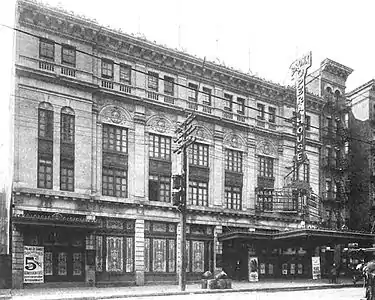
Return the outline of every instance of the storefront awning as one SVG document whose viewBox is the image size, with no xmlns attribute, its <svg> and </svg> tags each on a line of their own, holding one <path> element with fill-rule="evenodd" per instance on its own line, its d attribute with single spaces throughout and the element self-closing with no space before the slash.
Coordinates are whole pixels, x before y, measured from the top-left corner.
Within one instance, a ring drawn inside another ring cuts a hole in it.
<svg viewBox="0 0 375 300">
<path fill-rule="evenodd" d="M 218 237 L 220 241 L 236 239 L 259 240 L 277 240 L 282 241 L 295 240 L 308 239 L 323 243 L 328 242 L 334 241 L 339 243 L 358 242 L 364 242 L 373 243 L 375 240 L 375 234 L 347 231 L 338 231 L 326 229 L 297 229 L 295 230 L 282 231 L 275 233 L 262 233 L 254 231 L 255 232 L 231 232 L 223 234 Z"/>
</svg>

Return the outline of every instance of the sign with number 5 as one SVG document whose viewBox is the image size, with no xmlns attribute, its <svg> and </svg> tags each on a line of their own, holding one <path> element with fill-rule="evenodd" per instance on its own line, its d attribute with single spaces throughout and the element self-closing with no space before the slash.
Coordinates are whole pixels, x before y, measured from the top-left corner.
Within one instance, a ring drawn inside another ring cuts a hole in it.
<svg viewBox="0 0 375 300">
<path fill-rule="evenodd" d="M 44 265 L 43 267 L 44 259 L 44 247 L 34 246 L 24 246 L 24 283 L 44 283 Z"/>
</svg>

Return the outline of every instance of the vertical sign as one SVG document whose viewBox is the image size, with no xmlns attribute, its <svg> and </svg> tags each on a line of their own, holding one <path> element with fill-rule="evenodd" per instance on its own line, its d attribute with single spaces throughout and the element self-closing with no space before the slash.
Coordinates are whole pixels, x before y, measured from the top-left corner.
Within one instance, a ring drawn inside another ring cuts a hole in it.
<svg viewBox="0 0 375 300">
<path fill-rule="evenodd" d="M 24 283 L 44 283 L 44 247 L 32 246 L 24 246 Z"/>
<path fill-rule="evenodd" d="M 320 279 L 321 277 L 320 262 L 320 258 L 319 256 L 317 257 L 312 257 L 312 278 L 315 279 Z"/>
<path fill-rule="evenodd" d="M 250 257 L 250 255 L 248 261 L 249 267 L 248 265 L 249 273 L 249 281 L 252 282 L 256 282 L 259 280 L 258 267 L 258 258 L 256 257 Z"/>
<path fill-rule="evenodd" d="M 309 53 L 294 62 L 291 66 L 292 76 L 294 77 L 296 85 L 296 95 L 297 99 L 296 104 L 296 169 L 302 164 L 305 159 L 305 121 L 306 117 L 305 106 L 305 82 L 307 70 L 311 65 L 312 57 L 311 51 Z"/>
</svg>

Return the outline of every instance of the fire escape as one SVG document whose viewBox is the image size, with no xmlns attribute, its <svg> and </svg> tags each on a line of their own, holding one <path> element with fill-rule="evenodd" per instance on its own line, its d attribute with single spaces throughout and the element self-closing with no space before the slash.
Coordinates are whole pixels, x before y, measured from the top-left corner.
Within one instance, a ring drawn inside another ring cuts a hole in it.
<svg viewBox="0 0 375 300">
<path fill-rule="evenodd" d="M 323 152 L 322 161 L 324 185 L 323 200 L 323 210 L 328 213 L 323 219 L 327 227 L 337 229 L 341 229 L 347 225 L 348 212 L 347 210 L 349 187 L 348 173 L 349 163 L 348 156 L 349 158 L 349 134 L 347 126 L 345 123 L 345 116 L 348 112 L 349 106 L 347 105 L 345 97 L 338 94 L 326 93 L 324 96 L 325 104 L 322 112 L 323 120 L 326 126 L 323 126 L 322 131 Z"/>
</svg>

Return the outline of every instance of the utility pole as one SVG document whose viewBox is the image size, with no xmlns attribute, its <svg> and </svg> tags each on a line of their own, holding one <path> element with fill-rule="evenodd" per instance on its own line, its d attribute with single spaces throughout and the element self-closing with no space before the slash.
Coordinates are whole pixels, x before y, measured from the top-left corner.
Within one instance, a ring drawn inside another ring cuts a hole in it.
<svg viewBox="0 0 375 300">
<path fill-rule="evenodd" d="M 179 280 L 179 284 L 181 291 L 185 291 L 186 287 L 186 238 L 186 209 L 189 184 L 189 178 L 188 173 L 189 171 L 187 150 L 190 145 L 195 142 L 196 138 L 190 135 L 195 131 L 196 127 L 191 125 L 192 121 L 195 119 L 195 115 L 190 114 L 186 120 L 176 129 L 177 138 L 173 141 L 178 144 L 178 148 L 173 151 L 174 153 L 181 154 L 182 152 L 182 175 L 173 175 L 173 187 L 172 198 L 173 204 L 180 212 L 180 225 L 181 235 L 180 242 L 181 256 L 179 272 L 178 276 Z"/>
</svg>

